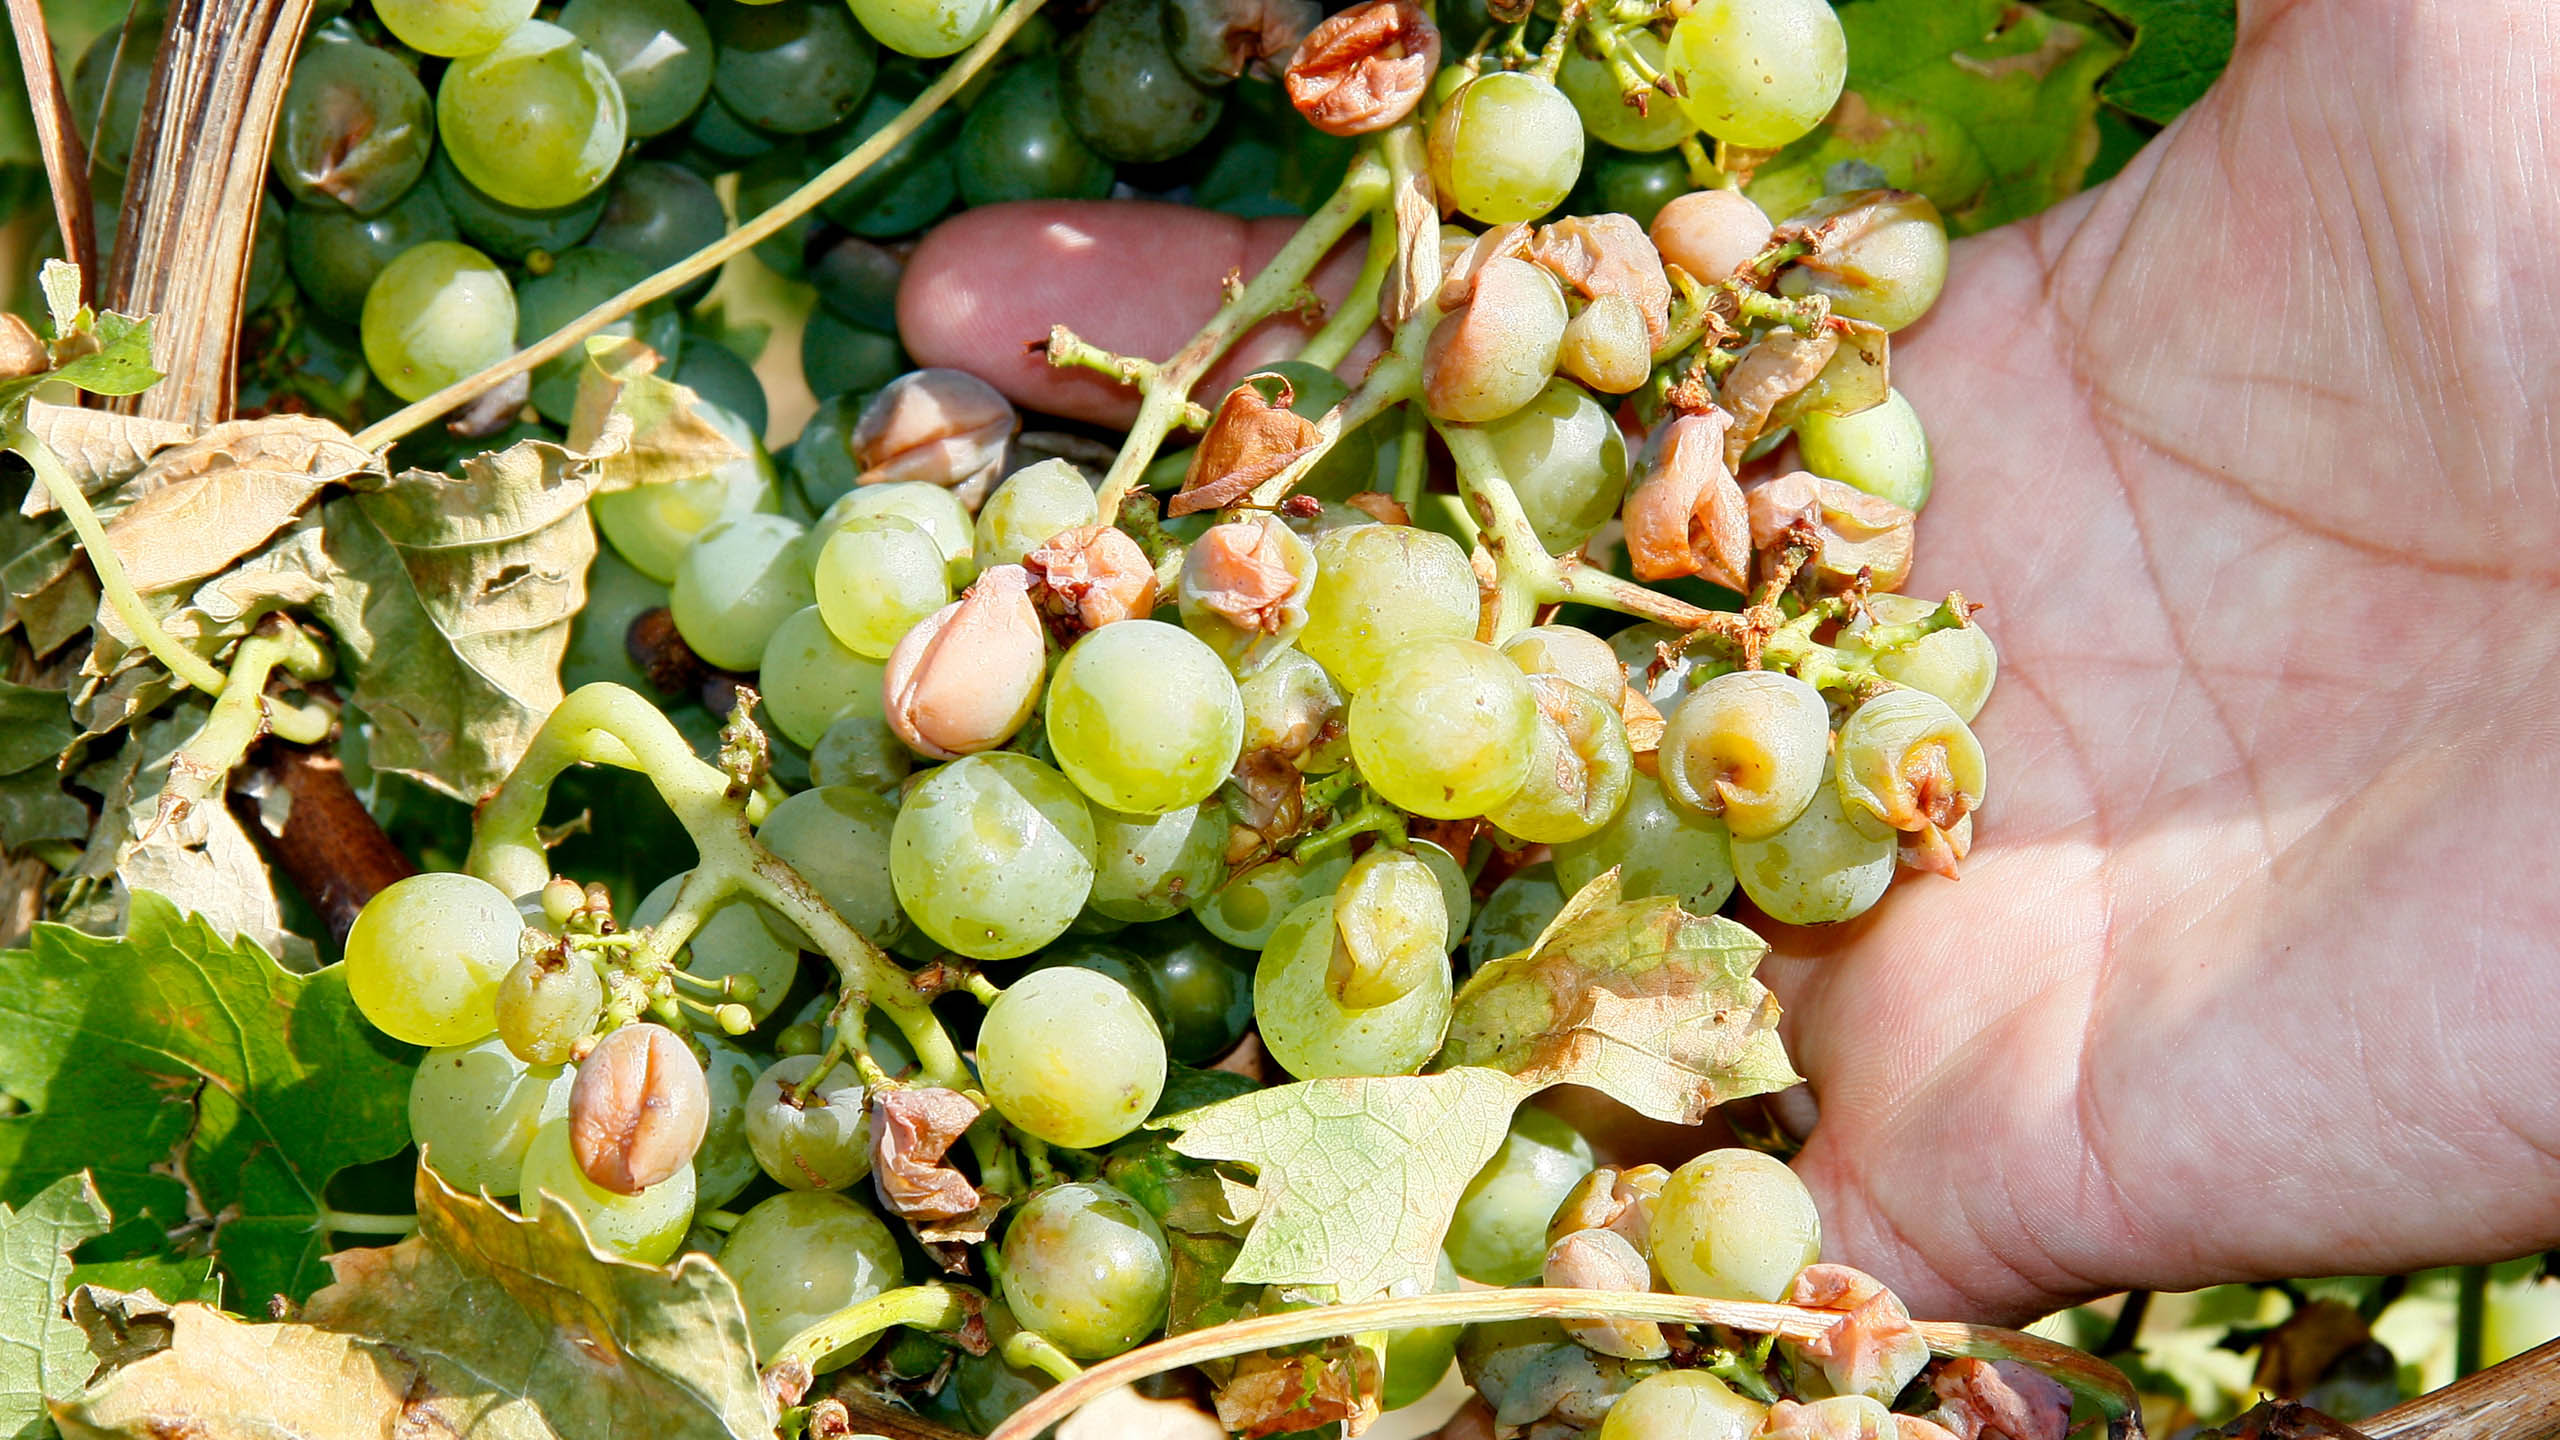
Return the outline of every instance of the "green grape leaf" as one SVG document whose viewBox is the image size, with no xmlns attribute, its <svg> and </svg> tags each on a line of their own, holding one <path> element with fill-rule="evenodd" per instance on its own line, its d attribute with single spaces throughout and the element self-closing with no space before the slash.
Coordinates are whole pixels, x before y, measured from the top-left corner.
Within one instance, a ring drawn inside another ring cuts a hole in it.
<svg viewBox="0 0 2560 1440">
<path fill-rule="evenodd" d="M 1850 69 L 1843 99 L 1825 125 L 1787 149 L 1757 174 L 1748 192 L 1773 216 L 1789 215 L 1840 182 L 1872 184 L 1877 171 L 1890 183 L 1928 195 L 1957 234 L 1983 230 L 2040 211 L 2077 190 L 2097 148 L 2098 85 L 2123 52 L 2094 30 L 2006 0 L 1866 0 L 1839 12 L 1849 43 Z"/>
<path fill-rule="evenodd" d="M 62 1177 L 15 1209 L 0 1203 L 0 1438 L 28 1440 L 47 1434 L 45 1402 L 77 1393 L 93 1366 L 82 1332 L 62 1316 L 73 1267 L 69 1255 L 82 1243 L 108 1230 L 109 1214 L 87 1174 Z"/>
<path fill-rule="evenodd" d="M 191 1256 L 152 1255 L 74 1265 L 69 1284 L 128 1294 L 148 1294 L 169 1305 L 189 1301 L 219 1303 L 221 1286 L 212 1255 Z"/>
<path fill-rule="evenodd" d="M 2102 94 L 2108 102 L 2153 123 L 2165 125 L 2202 97 L 2227 66 L 2237 42 L 2236 0 L 2094 0 L 2101 7 L 2133 27 L 2136 33 L 2131 49 L 2106 82 Z"/>
<path fill-rule="evenodd" d="M 339 970 L 290 974 L 254 944 L 232 942 L 156 894 L 132 894 L 123 937 L 95 937 L 58 924 L 38 924 L 26 949 L 0 952 L 0 1089 L 24 1102 L 26 1112 L 0 1118 L 0 1202 L 22 1202 L 64 1174 L 87 1167 L 116 1214 L 152 1216 L 168 1229 L 195 1219 L 211 1225 L 213 1246 L 248 1307 L 261 1307 L 272 1293 L 301 1297 L 320 1282 L 322 1195 L 337 1171 L 398 1153 L 404 1139 L 409 1060 L 359 1018 Z"/>
<path fill-rule="evenodd" d="M 59 365 L 45 379 L 68 384 L 88 393 L 103 396 L 135 395 L 156 385 L 163 375 L 152 366 L 151 321 L 102 311 L 94 316 L 91 331 L 98 348 Z"/>
<path fill-rule="evenodd" d="M 57 758 L 74 736 L 67 698 L 62 691 L 0 681 L 0 775 L 11 775 Z"/>
<path fill-rule="evenodd" d="M 597 1256 L 566 1206 L 526 1220 L 485 1199 L 461 1195 L 421 1168 L 416 1186 L 420 1231 L 398 1245 L 335 1255 L 336 1282 L 312 1296 L 297 1323 L 246 1326 L 200 1304 L 175 1307 L 172 1344 L 114 1371 L 58 1412 L 67 1436 L 188 1436 L 211 1440 L 293 1434 L 318 1440 L 432 1432 L 511 1440 L 642 1434 L 657 1440 L 744 1440 L 771 1435 L 777 1419 L 756 1375 L 742 1305 L 730 1279 L 705 1257 L 691 1254 L 662 1269 Z"/>
<path fill-rule="evenodd" d="M 1233 1283 L 1333 1285 L 1344 1303 L 1371 1298 L 1407 1281 L 1427 1291 L 1435 1279 L 1435 1260 L 1464 1187 L 1500 1147 L 1516 1106 L 1540 1087 L 1497 1070 L 1465 1066 L 1430 1075 L 1323 1079 L 1270 1088 L 1151 1123 L 1178 1130 L 1172 1148 L 1197 1159 L 1237 1161 L 1254 1167 L 1259 1205 L 1241 1251 L 1224 1278 Z"/>
<path fill-rule="evenodd" d="M 1697 1124 L 1718 1104 L 1797 1083 L 1776 1032 L 1778 1005 L 1752 974 L 1769 947 L 1749 929 L 1722 916 L 1691 917 L 1668 897 L 1622 901 L 1614 869 L 1591 882 L 1566 905 L 1526 955 L 1489 961 L 1458 992 L 1441 1064 L 1499 1069 L 1536 1086 L 1573 1083 L 1604 1091 L 1644 1115 L 1670 1123 Z"/>
<path fill-rule="evenodd" d="M 692 479 L 741 456 L 741 449 L 697 411 L 698 396 L 689 388 L 655 374 L 662 357 L 643 343 L 628 337 L 600 336 L 590 338 L 569 434 L 571 449 L 597 456 L 597 494 L 643 485 Z"/>
<path fill-rule="evenodd" d="M 21 853 L 40 843 L 78 841 L 89 834 L 91 821 L 87 806 L 62 788 L 60 776 L 48 766 L 36 766 L 0 777 L 0 848 Z"/>
</svg>

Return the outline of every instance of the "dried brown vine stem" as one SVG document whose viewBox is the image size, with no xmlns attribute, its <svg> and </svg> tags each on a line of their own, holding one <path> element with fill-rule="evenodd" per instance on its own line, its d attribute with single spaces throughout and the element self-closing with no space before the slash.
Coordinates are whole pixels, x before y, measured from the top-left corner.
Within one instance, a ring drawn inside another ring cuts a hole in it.
<svg viewBox="0 0 2560 1440">
<path fill-rule="evenodd" d="M 56 65 L 40 0 L 8 0 L 9 17 L 31 102 L 36 132 L 68 260 L 81 268 L 84 291 L 94 284 L 96 239 L 92 209 L 87 203 L 89 160 Z"/>
<path fill-rule="evenodd" d="M 2554 1341 L 2367 1419 L 2357 1428 L 2373 1440 L 2560 1440 L 2560 1340 Z"/>
</svg>

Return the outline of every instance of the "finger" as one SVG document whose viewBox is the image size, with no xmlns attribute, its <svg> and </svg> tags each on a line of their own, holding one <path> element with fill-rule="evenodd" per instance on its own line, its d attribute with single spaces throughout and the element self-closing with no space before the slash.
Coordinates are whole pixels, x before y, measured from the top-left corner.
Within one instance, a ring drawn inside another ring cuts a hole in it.
<svg viewBox="0 0 2560 1440">
<path fill-rule="evenodd" d="M 1285 244 L 1300 222 L 1289 217 L 1252 221 L 1187 207 L 1143 202 L 1035 201 L 984 207 L 958 215 L 929 234 L 910 260 L 899 294 L 900 336 L 919 364 L 960 368 L 983 377 L 1029 410 L 1124 426 L 1138 409 L 1135 391 L 1091 370 L 1052 370 L 1035 347 L 1060 323 L 1102 348 L 1157 361 L 1167 359 L 1219 310 L 1229 278 L 1248 279 Z M 1213 400 L 1255 367 L 1294 355 L 1317 327 L 1301 317 L 1284 314 L 1250 330 L 1193 395 Z M 1360 271 L 1364 241 L 1356 236 L 1336 247 L 1311 279 L 1326 304 L 1339 303 Z M 1375 329 L 1342 369 L 1356 380 L 1381 344 Z"/>
</svg>

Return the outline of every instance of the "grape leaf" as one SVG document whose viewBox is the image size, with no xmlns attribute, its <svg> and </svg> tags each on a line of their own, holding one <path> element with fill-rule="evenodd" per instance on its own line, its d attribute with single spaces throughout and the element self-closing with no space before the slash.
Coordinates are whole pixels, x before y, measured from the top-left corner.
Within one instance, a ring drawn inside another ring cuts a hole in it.
<svg viewBox="0 0 2560 1440">
<path fill-rule="evenodd" d="M 220 574 L 284 529 L 326 487 L 373 474 L 376 462 L 334 423 L 313 417 L 288 414 L 216 425 L 190 441 L 159 451 L 120 492 L 126 502 L 106 525 L 106 535 L 136 589 L 148 594 Z M 102 628 L 112 612 L 100 616 Z"/>
<path fill-rule="evenodd" d="M 1671 1123 L 1698 1124 L 1714 1106 L 1739 1097 L 1782 1089 L 1796 1082 L 1775 1030 L 1779 1006 L 1752 974 L 1769 947 L 1747 928 L 1722 916 L 1690 917 L 1668 897 L 1620 901 L 1617 872 L 1611 870 L 1577 893 L 1526 955 L 1490 961 L 1457 994 L 1441 1064 L 1499 1069 L 1537 1086 L 1572 1083 L 1601 1090 L 1649 1117 Z"/>
<path fill-rule="evenodd" d="M 1928 195 L 1958 234 L 1983 230 L 2039 211 L 2076 191 L 2097 149 L 2098 83 L 2123 53 L 2103 35 L 2009 0 L 1867 0 L 1839 11 L 1851 55 L 1846 92 L 1828 122 L 1761 170 L 1748 192 L 1774 217 L 1791 213 L 1867 165 L 1893 184 Z"/>
<path fill-rule="evenodd" d="M 46 1434 L 45 1402 L 75 1393 L 85 1382 L 93 1365 L 81 1331 L 61 1315 L 72 1269 L 70 1252 L 108 1228 L 109 1213 L 86 1174 L 73 1174 L 57 1181 L 14 1210 L 0 1203 L 0 1438 L 27 1440 Z"/>
<path fill-rule="evenodd" d="M 598 1257 L 566 1206 L 526 1220 L 487 1200 L 459 1195 L 421 1168 L 416 1196 L 421 1230 L 397 1246 L 338 1254 L 336 1283 L 312 1296 L 298 1323 L 248 1326 L 201 1305 L 176 1306 L 173 1344 L 114 1371 L 58 1412 L 67 1436 L 238 1437 L 452 1433 L 498 1440 L 645 1434 L 655 1440 L 737 1440 L 771 1436 L 776 1418 L 758 1382 L 738 1292 L 724 1273 L 698 1254 L 661 1269 Z"/>
<path fill-rule="evenodd" d="M 81 1263 L 73 1267 L 69 1281 L 71 1287 L 93 1286 L 103 1290 L 136 1294 L 145 1293 L 171 1304 L 187 1301 L 219 1302 L 221 1286 L 212 1255 L 184 1256 L 148 1255 L 135 1258 Z"/>
<path fill-rule="evenodd" d="M 164 897 L 145 892 L 131 895 L 126 935 L 100 938 L 57 924 L 38 925 L 27 949 L 0 952 L 0 1088 L 27 1105 L 27 1113 L 0 1117 L 0 1202 L 21 1202 L 64 1174 L 87 1167 L 116 1214 L 153 1216 L 169 1229 L 196 1218 L 211 1225 L 213 1248 L 252 1308 L 277 1292 L 299 1297 L 319 1283 L 323 1187 L 342 1168 L 387 1157 L 403 1147 L 409 1061 L 358 1017 L 339 970 L 290 974 L 254 944 L 224 941 L 204 919 L 183 915 Z"/>
<path fill-rule="evenodd" d="M 174 422 L 39 401 L 30 404 L 25 418 L 29 430 L 53 450 L 85 494 L 94 498 L 136 476 L 157 452 L 193 439 L 193 428 Z M 20 511 L 31 518 L 59 510 L 47 486 L 31 485 Z"/>
<path fill-rule="evenodd" d="M 654 374 L 662 358 L 645 344 L 627 337 L 590 337 L 568 439 L 571 449 L 598 456 L 596 493 L 606 493 L 647 484 L 692 479 L 741 456 L 741 449 L 695 408 L 698 398 L 691 389 Z"/>
<path fill-rule="evenodd" d="M 0 681 L 0 775 L 12 774 L 54 760 L 71 741 L 73 729 L 65 695 L 60 691 Z"/>
<path fill-rule="evenodd" d="M 2094 0 L 2101 7 L 2135 28 L 2136 36 L 2128 55 L 2109 77 L 2101 93 L 2107 101 L 2146 120 L 2163 126 L 2202 97 L 2227 66 L 2237 42 L 2236 0 Z"/>
</svg>

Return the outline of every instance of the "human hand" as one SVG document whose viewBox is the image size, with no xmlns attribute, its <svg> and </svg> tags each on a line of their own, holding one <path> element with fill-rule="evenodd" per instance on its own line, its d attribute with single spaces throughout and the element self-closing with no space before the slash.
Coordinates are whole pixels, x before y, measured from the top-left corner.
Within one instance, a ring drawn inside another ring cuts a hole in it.
<svg viewBox="0 0 2560 1440">
<path fill-rule="evenodd" d="M 2560 895 L 2531 860 L 2560 776 L 2560 729 L 2539 714 L 2560 650 L 2552 419 L 2560 410 L 2560 288 L 2540 266 L 2560 198 L 2542 178 L 2560 73 L 2560 18 L 2533 0 L 2451 7 L 2386 0 L 2243 0 L 2241 49 L 2227 78 L 2114 182 L 2030 222 L 1963 244 L 1940 308 L 1898 344 L 1896 378 L 1929 425 L 1939 470 L 1913 593 L 1957 587 L 1981 602 L 2002 656 L 2001 685 L 1980 721 L 1993 787 L 1964 880 L 1902 883 L 1862 920 L 1819 933 L 1778 930 L 1765 975 L 1789 1007 L 1789 1043 L 1822 1111 L 1800 1167 L 1822 1204 L 1828 1250 L 1891 1281 L 1920 1313 L 2019 1319 L 2101 1291 L 2280 1276 L 2388 1271 L 2560 1245 L 2559 970 L 2549 960 Z M 972 212 L 930 238 L 912 265 L 901 317 L 918 360 L 977 369 L 1039 409 L 1115 420 L 1130 407 L 1096 376 L 1051 375 L 1021 347 L 1063 321 L 1102 345 L 1162 356 L 1215 309 L 1217 278 L 1277 247 L 1284 229 L 1159 208 L 1050 205 Z"/>
</svg>

